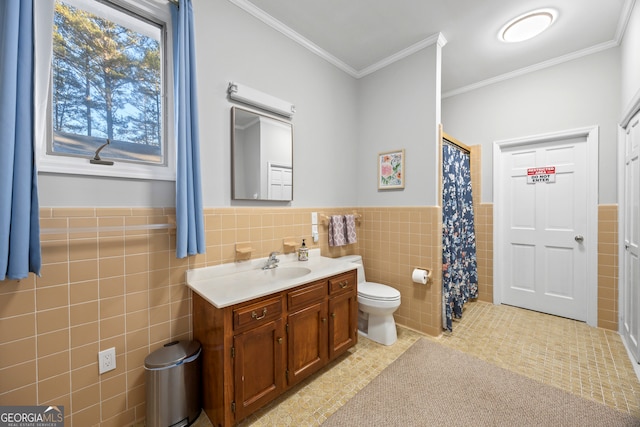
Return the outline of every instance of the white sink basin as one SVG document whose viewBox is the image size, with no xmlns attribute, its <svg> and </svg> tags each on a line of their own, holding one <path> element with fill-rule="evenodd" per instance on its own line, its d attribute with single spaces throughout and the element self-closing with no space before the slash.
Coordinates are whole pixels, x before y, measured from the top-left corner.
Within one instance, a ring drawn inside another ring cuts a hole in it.
<svg viewBox="0 0 640 427">
<path fill-rule="evenodd" d="M 290 266 L 292 267 L 284 266 L 279 266 L 272 269 L 266 269 L 254 270 L 257 274 L 259 280 L 266 280 L 270 281 L 277 280 L 287 280 L 299 278 L 308 274 L 312 271 L 306 267 Z"/>
</svg>

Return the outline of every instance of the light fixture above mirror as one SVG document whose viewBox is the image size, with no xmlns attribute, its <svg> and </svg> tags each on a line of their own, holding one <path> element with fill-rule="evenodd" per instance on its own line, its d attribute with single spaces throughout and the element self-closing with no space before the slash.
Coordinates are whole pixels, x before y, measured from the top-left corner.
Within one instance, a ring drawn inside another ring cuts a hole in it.
<svg viewBox="0 0 640 427">
<path fill-rule="evenodd" d="M 290 118 L 295 114 L 295 106 L 289 102 L 285 101 L 273 96 L 239 83 L 234 82 L 230 82 L 228 88 L 228 94 L 231 99 Z"/>
<path fill-rule="evenodd" d="M 519 16 L 511 20 L 501 28 L 497 36 L 501 41 L 511 43 L 525 41 L 537 36 L 546 30 L 553 24 L 557 17 L 557 10 L 547 8 L 532 11 Z"/>
</svg>

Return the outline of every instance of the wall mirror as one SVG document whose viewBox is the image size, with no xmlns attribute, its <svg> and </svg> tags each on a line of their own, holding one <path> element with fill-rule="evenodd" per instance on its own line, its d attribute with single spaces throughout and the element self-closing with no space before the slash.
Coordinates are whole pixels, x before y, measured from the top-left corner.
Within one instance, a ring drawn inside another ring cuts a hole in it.
<svg viewBox="0 0 640 427">
<path fill-rule="evenodd" d="M 231 107 L 232 179 L 232 200 L 256 200 L 291 201 L 293 194 L 293 125 L 289 122 L 237 107 Z"/>
</svg>

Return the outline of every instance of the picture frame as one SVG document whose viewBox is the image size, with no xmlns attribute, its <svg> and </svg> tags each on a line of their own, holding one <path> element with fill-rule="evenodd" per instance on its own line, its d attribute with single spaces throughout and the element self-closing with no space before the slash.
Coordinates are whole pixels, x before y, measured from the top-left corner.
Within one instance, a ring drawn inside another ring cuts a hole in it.
<svg viewBox="0 0 640 427">
<path fill-rule="evenodd" d="M 397 189 L 404 189 L 405 185 L 405 150 L 402 149 L 378 153 L 377 165 L 378 175 L 378 190 Z"/>
</svg>

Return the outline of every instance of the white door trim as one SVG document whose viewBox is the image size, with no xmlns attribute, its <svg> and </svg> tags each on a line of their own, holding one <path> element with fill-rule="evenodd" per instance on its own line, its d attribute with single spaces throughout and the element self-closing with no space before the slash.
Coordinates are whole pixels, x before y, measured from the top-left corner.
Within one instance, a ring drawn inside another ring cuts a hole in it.
<svg viewBox="0 0 640 427">
<path fill-rule="evenodd" d="M 504 234 L 500 225 L 504 223 L 504 212 L 505 194 L 502 159 L 502 151 L 508 148 L 544 143 L 560 139 L 579 138 L 585 138 L 587 146 L 587 186 L 591 189 L 598 189 L 598 158 L 599 130 L 598 126 L 588 127 L 511 139 L 495 141 L 493 147 L 494 217 L 493 223 L 494 237 L 494 244 L 493 269 L 494 275 L 493 298 L 494 304 L 502 304 L 502 291 L 505 284 L 499 266 L 500 260 L 504 259 Z M 587 191 L 587 229 L 585 236 L 586 242 L 593 242 L 587 246 L 587 282 L 586 286 L 587 294 L 587 324 L 597 327 L 597 272 L 598 260 L 597 256 L 598 218 L 598 196 L 597 191 Z"/>
<path fill-rule="evenodd" d="M 617 181 L 618 219 L 618 256 L 619 263 L 618 264 L 618 294 L 618 331 L 627 350 L 633 362 L 634 358 L 624 338 L 623 323 L 623 318 L 625 313 L 624 296 L 622 290 L 625 285 L 626 276 L 625 271 L 624 245 L 625 231 L 624 225 L 626 207 L 624 189 L 625 191 L 625 172 L 626 128 L 634 114 L 627 113 L 618 127 L 618 137 L 617 154 L 618 166 Z M 632 109 L 639 112 L 634 105 Z M 636 373 L 640 380 L 640 374 Z"/>
<path fill-rule="evenodd" d="M 632 99 L 624 112 L 618 128 L 618 172 L 617 176 L 618 198 L 618 243 L 619 241 L 618 250 L 619 267 L 618 274 L 618 289 L 622 290 L 625 285 L 626 275 L 626 270 L 624 252 L 625 229 L 624 226 L 626 208 L 625 199 L 625 160 L 626 129 L 632 119 L 640 110 L 640 89 Z M 636 363 L 636 359 L 635 355 L 630 348 L 625 337 L 623 326 L 623 318 L 625 314 L 625 304 L 623 292 L 619 292 L 618 301 L 618 331 L 621 336 L 637 377 L 640 379 L 640 364 Z"/>
</svg>

